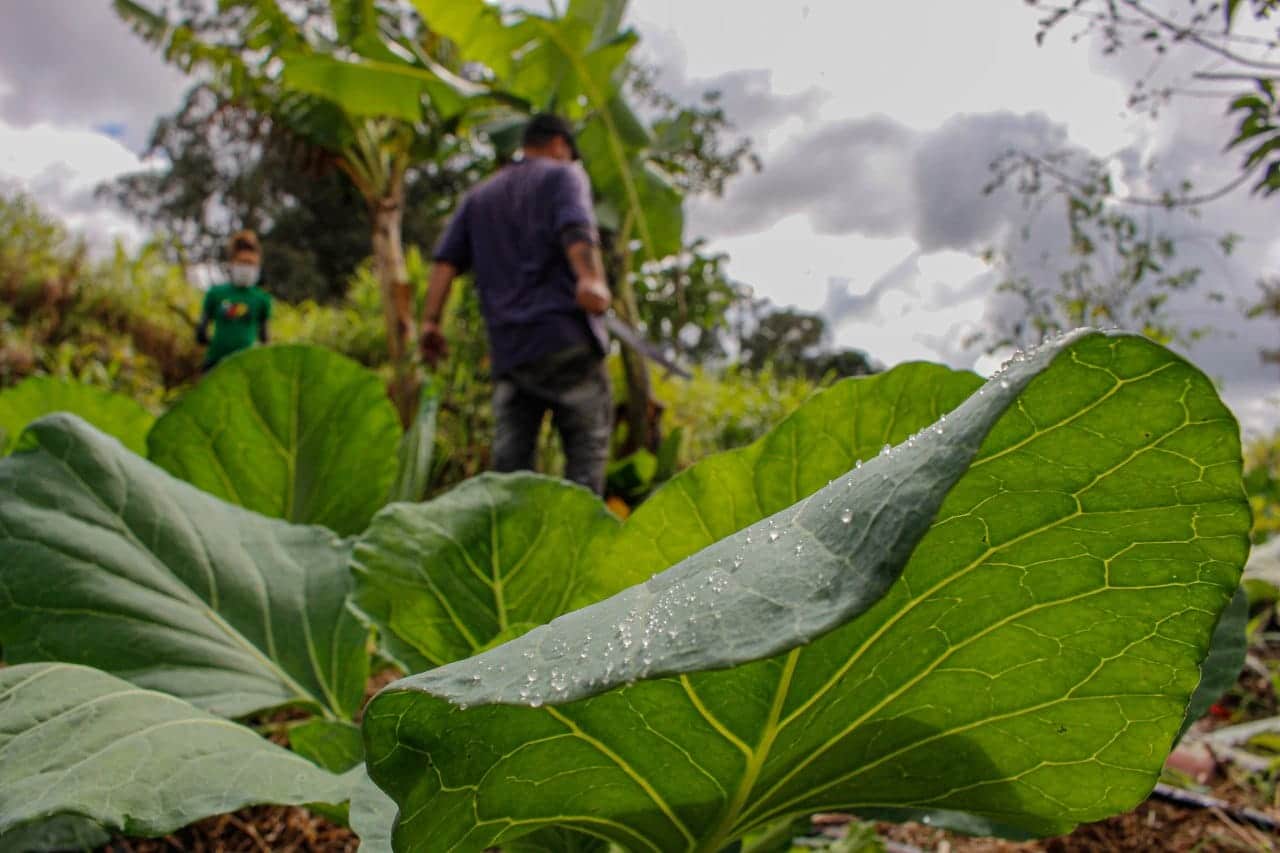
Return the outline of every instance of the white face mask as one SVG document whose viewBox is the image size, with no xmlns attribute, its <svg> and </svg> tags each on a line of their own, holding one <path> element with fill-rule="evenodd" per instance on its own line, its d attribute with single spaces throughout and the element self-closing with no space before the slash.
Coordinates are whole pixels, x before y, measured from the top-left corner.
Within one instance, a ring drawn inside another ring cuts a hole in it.
<svg viewBox="0 0 1280 853">
<path fill-rule="evenodd" d="M 232 283 L 239 287 L 249 287 L 255 285 L 259 278 L 260 271 L 258 266 L 253 264 L 236 263 L 231 265 L 230 269 L 231 279 Z"/>
</svg>

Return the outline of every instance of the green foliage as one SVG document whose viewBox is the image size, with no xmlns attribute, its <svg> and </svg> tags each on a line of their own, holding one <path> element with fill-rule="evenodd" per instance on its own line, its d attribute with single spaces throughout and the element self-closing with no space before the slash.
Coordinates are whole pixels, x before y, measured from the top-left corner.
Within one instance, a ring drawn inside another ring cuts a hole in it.
<svg viewBox="0 0 1280 853">
<path fill-rule="evenodd" d="M 930 405 L 945 409 L 974 388 L 972 378 L 940 371 L 932 395 L 917 381 L 910 385 L 922 418 L 865 405 L 853 409 L 871 420 L 804 410 L 761 450 L 722 457 L 673 481 L 623 527 L 617 543 L 598 533 L 591 550 L 597 597 L 685 558 L 653 579 L 481 655 L 401 681 L 377 696 L 364 717 L 371 772 L 402 806 L 397 843 L 414 849 L 481 848 L 547 824 L 570 826 L 645 850 L 716 849 L 751 829 L 809 809 L 849 808 L 905 817 L 924 809 L 963 810 L 1035 834 L 1052 834 L 1128 807 L 1146 797 L 1181 722 L 1215 623 L 1235 588 L 1247 549 L 1248 515 L 1241 496 L 1235 423 L 1205 378 L 1172 355 L 1138 338 L 1093 336 L 1066 341 L 1012 367 L 928 431 L 846 475 L 839 473 L 883 436 L 928 425 Z M 877 400 L 887 376 L 849 385 Z"/>
<path fill-rule="evenodd" d="M 1280 102 L 1277 102 L 1274 78 L 1257 78 L 1257 92 L 1239 95 L 1231 102 L 1230 113 L 1240 113 L 1239 123 L 1234 136 L 1229 143 L 1230 148 L 1247 145 L 1249 149 L 1243 167 L 1246 172 L 1251 172 L 1257 167 L 1265 165 L 1261 177 L 1253 187 L 1254 191 L 1268 196 L 1280 190 Z"/>
<path fill-rule="evenodd" d="M 342 299 L 349 281 L 369 254 L 371 223 L 366 203 L 350 180 L 324 156 L 302 150 L 286 130 L 277 128 L 271 117 L 248 110 L 243 103 L 230 102 L 206 84 L 194 86 L 177 112 L 159 119 L 151 136 L 151 149 L 162 156 L 164 167 L 126 175 L 99 190 L 148 226 L 173 239 L 167 251 L 171 259 L 189 264 L 221 264 L 230 233 L 243 227 L 257 230 L 263 242 L 263 281 L 274 296 L 287 301 L 332 303 Z M 403 238 L 407 243 L 430 246 L 436 241 L 441 218 L 468 183 L 474 181 L 489 161 L 462 143 L 447 159 L 410 169 L 405 177 Z"/>
<path fill-rule="evenodd" d="M 360 532 L 386 501 L 397 471 L 397 447 L 401 436 L 396 415 L 377 376 L 341 356 L 316 347 L 277 346 L 247 350 L 224 361 L 157 421 L 147 440 L 149 458 L 163 469 L 214 496 L 262 514 L 301 524 L 322 524 L 344 536 Z"/>
<path fill-rule="evenodd" d="M 690 380 L 655 375 L 653 395 L 665 405 L 663 424 L 667 434 L 680 429 L 685 437 L 679 455 L 680 467 L 684 467 L 711 454 L 743 446 L 761 437 L 774 425 L 805 402 L 821 386 L 805 378 L 784 378 L 767 369 L 755 374 L 732 368 L 720 373 L 696 367 Z"/>
<path fill-rule="evenodd" d="M 628 54 L 638 39 L 632 31 L 618 31 L 625 2 L 607 3 L 571 2 L 565 15 L 555 18 L 522 11 L 505 16 L 481 0 L 414 0 L 414 5 L 430 28 L 456 45 L 460 58 L 485 65 L 493 75 L 492 88 L 506 96 L 513 96 L 535 109 L 554 109 L 583 124 L 578 143 L 595 190 L 603 199 L 598 211 L 602 225 L 621 234 L 623 246 L 637 238 L 645 260 L 657 260 L 681 251 L 683 224 L 682 194 L 659 164 L 658 143 L 651 129 L 627 101 L 625 89 L 628 72 Z"/>
<path fill-rule="evenodd" d="M 840 377 L 866 375 L 877 371 L 865 354 L 855 350 L 846 350 L 836 353 L 825 350 L 824 341 L 827 331 L 826 323 L 822 316 L 790 308 L 772 309 L 765 303 L 755 306 L 754 328 L 740 343 L 740 361 L 748 369 L 758 372 L 768 366 L 781 376 L 807 376 L 816 382 L 830 372 Z"/>
<path fill-rule="evenodd" d="M 415 421 L 400 439 L 397 474 L 391 490 L 391 500 L 403 502 L 415 502 L 426 498 L 433 468 L 437 421 L 440 399 L 438 387 L 432 382 L 423 388 Z"/>
<path fill-rule="evenodd" d="M 485 473 L 427 504 L 391 506 L 378 515 L 357 543 L 350 563 L 357 582 L 353 603 L 378 628 L 385 654 L 406 672 L 420 671 L 473 655 L 494 643 L 510 639 L 569 611 L 574 603 L 593 600 L 587 592 L 590 574 L 604 569 L 587 561 L 586 544 L 595 530 L 616 528 L 617 521 L 589 491 L 532 475 L 511 478 Z"/>
<path fill-rule="evenodd" d="M 350 545 L 323 528 L 294 526 L 234 507 L 173 478 L 70 415 L 53 415 L 36 422 L 22 438 L 24 450 L 0 461 L 0 560 L 4 580 L 0 602 L 0 644 L 9 663 L 55 660 L 95 667 L 225 716 L 241 716 L 286 704 L 302 704 L 331 717 L 350 719 L 359 707 L 368 671 L 364 631 L 344 606 L 351 583 L 346 564 Z"/>
<path fill-rule="evenodd" d="M 133 257 L 118 249 L 108 261 L 90 262 L 83 245 L 70 237 L 59 223 L 43 214 L 29 198 L 0 195 L 0 386 L 15 383 L 28 375 L 41 374 L 124 393 L 151 409 L 158 409 L 176 389 L 196 375 L 201 358 L 193 338 L 193 320 L 199 308 L 199 293 L 187 284 L 180 271 L 164 263 L 158 246 L 146 246 Z"/>
<path fill-rule="evenodd" d="M 346 782 L 252 732 L 164 693 L 142 690 L 123 680 L 91 668 L 61 664 L 31 664 L 0 669 L 0 752 L 6 759 L 0 767 L 0 847 L 16 850 L 18 830 L 50 816 L 71 815 L 117 832 L 160 836 L 208 815 L 231 811 L 262 802 L 297 804 L 346 798 Z"/>
<path fill-rule="evenodd" d="M 1197 668 L 1243 561 L 1247 528 L 1235 426 L 1204 377 L 1158 345 L 1126 336 L 1077 335 L 1018 361 L 982 388 L 974 375 L 918 364 L 829 388 L 756 443 L 680 473 L 621 525 L 584 489 L 532 475 L 482 476 L 429 503 L 386 507 L 354 546 L 322 530 L 263 518 L 191 489 L 67 414 L 39 420 L 0 468 L 0 635 L 11 664 L 48 660 L 90 665 L 170 697 L 114 689 L 93 707 L 138 700 L 154 715 L 184 709 L 164 727 L 182 731 L 206 711 L 239 717 L 288 703 L 319 715 L 287 729 L 297 760 L 228 720 L 218 724 L 215 748 L 194 734 L 167 741 L 144 718 L 139 734 L 156 747 L 138 759 L 125 715 L 104 714 L 104 731 L 76 724 L 74 737 L 34 738 L 48 690 L 0 708 L 0 740 L 15 718 L 30 759 L 0 778 L 0 800 L 28 797 L 30 767 L 90 766 L 130 780 L 120 798 L 155 794 L 158 768 L 194 768 L 123 817 L 94 786 L 64 785 L 47 805 L 19 814 L 23 843 L 102 835 L 97 823 L 128 833 L 156 833 L 244 802 L 227 800 L 192 754 L 254 769 L 255 797 L 270 802 L 323 801 L 322 813 L 349 818 L 368 850 L 388 850 L 395 806 L 357 766 L 364 753 L 351 720 L 368 672 L 368 637 L 348 609 L 357 602 L 391 657 L 410 668 L 442 666 L 386 689 L 364 716 L 371 772 L 400 799 L 437 805 L 399 827 L 397 844 L 437 845 L 470 833 L 468 815 L 483 816 L 462 847 L 476 850 L 500 836 L 510 850 L 600 850 L 605 835 L 643 849 L 718 849 L 754 829 L 783 842 L 793 815 L 844 806 L 897 819 L 922 815 L 977 831 L 1048 833 L 1124 807 L 1146 793 L 1195 689 L 1213 691 L 1218 664 Z M 325 399 L 323 384 L 298 383 L 299 396 Z M 73 676 L 81 689 L 112 676 L 91 672 Z"/>
<path fill-rule="evenodd" d="M 1225 114 L 1238 122 L 1224 149 L 1244 148 L 1239 176 L 1208 198 L 1224 195 L 1260 172 L 1252 190 L 1267 197 L 1280 190 L 1280 134 L 1275 87 L 1279 81 L 1271 54 L 1280 44 L 1280 35 L 1260 35 L 1259 31 L 1271 27 L 1277 0 L 1229 0 L 1207 3 L 1164 4 L 1132 0 L 1117 4 L 1111 0 L 1077 0 L 1069 5 L 1055 0 L 1028 0 L 1028 4 L 1047 13 L 1038 23 L 1037 42 L 1042 44 L 1050 31 L 1067 21 L 1083 22 L 1083 29 L 1073 33 L 1072 42 L 1086 35 L 1097 35 L 1105 55 L 1150 51 L 1155 60 L 1136 82 L 1128 106 L 1146 110 L 1154 117 L 1172 99 L 1185 96 L 1222 99 Z M 1176 54 L 1178 62 L 1163 61 L 1167 54 Z M 1252 27 L 1240 26 L 1245 18 L 1252 18 Z M 1170 195 L 1171 203 L 1187 203 Z M 1249 84 L 1242 93 L 1239 85 Z M 1191 188 L 1184 184 L 1183 195 Z"/>
<path fill-rule="evenodd" d="M 984 193 L 1012 183 L 1032 214 L 1021 235 L 1025 243 L 1037 233 L 1039 216 L 1056 201 L 1064 205 L 1068 262 L 1058 271 L 1024 267 L 1018 260 L 1015 247 L 986 251 L 986 258 L 1002 276 L 996 291 L 1009 294 L 1018 305 L 1011 318 L 981 337 L 989 352 L 1003 347 L 1032 345 L 1049 336 L 1084 326 L 1109 326 L 1136 332 L 1164 344 L 1189 343 L 1209 333 L 1208 327 L 1184 327 L 1168 308 L 1171 296 L 1197 288 L 1202 270 L 1179 262 L 1172 218 L 1175 210 L 1192 217 L 1196 214 L 1189 201 L 1169 195 L 1153 204 L 1165 210 L 1155 214 L 1137 212 L 1154 202 L 1120 197 L 1114 189 L 1108 162 L 1097 158 L 1081 162 L 1068 151 L 1039 156 L 1011 151 L 992 164 L 994 176 Z M 1224 254 L 1230 254 L 1235 240 L 1229 234 L 1217 241 Z M 1209 301 L 1222 301 L 1218 292 L 1204 294 Z"/>
<path fill-rule="evenodd" d="M 359 728 L 347 722 L 319 719 L 312 719 L 289 729 L 289 745 L 292 750 L 322 768 L 335 773 L 343 773 L 363 763 L 364 751 Z"/>
<path fill-rule="evenodd" d="M 25 426 L 45 415 L 61 411 L 75 414 L 122 442 L 129 450 L 139 454 L 145 453 L 147 436 L 155 417 L 128 397 L 99 388 L 43 377 L 31 377 L 14 388 L 0 392 L 0 455 L 11 452 Z"/>
</svg>

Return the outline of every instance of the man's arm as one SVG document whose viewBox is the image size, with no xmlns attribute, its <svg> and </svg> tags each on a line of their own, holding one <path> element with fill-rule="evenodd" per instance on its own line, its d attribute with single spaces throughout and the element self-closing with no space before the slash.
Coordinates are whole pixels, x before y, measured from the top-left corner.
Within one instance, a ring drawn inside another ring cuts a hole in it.
<svg viewBox="0 0 1280 853">
<path fill-rule="evenodd" d="M 611 294 L 606 282 L 602 258 L 591 229 L 582 227 L 572 227 L 565 229 L 562 238 L 563 246 L 577 282 L 577 302 L 587 313 L 604 314 L 611 304 Z"/>
<path fill-rule="evenodd" d="M 459 269 L 449 262 L 437 260 L 432 265 L 421 325 L 420 350 L 423 360 L 429 365 L 433 367 L 447 354 L 448 348 L 440 328 L 440 320 L 454 280 L 459 273 Z"/>
</svg>

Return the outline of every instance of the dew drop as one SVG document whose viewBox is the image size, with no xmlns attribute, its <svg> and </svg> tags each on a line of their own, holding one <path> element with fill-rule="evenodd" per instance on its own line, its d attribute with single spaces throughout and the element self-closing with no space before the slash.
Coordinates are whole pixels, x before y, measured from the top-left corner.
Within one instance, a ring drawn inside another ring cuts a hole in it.
<svg viewBox="0 0 1280 853">
<path fill-rule="evenodd" d="M 768 533 L 769 542 L 776 542 L 780 538 L 780 534 L 775 531 Z"/>
<path fill-rule="evenodd" d="M 797 544 L 794 549 L 794 553 L 798 556 L 802 555 L 803 549 L 803 544 Z"/>
<path fill-rule="evenodd" d="M 1007 390 L 1010 388 L 1010 383 L 1006 380 L 1001 380 L 1000 385 L 1002 389 Z"/>
<path fill-rule="evenodd" d="M 533 696 L 529 701 L 530 706 L 534 708 L 538 708 L 542 706 L 544 700 L 539 696 Z"/>
<path fill-rule="evenodd" d="M 841 523 L 847 524 L 851 523 L 853 516 L 853 511 L 847 508 L 842 511 L 840 517 Z"/>
<path fill-rule="evenodd" d="M 882 454 L 889 454 L 892 449 L 892 445 L 886 443 L 882 448 Z"/>
</svg>

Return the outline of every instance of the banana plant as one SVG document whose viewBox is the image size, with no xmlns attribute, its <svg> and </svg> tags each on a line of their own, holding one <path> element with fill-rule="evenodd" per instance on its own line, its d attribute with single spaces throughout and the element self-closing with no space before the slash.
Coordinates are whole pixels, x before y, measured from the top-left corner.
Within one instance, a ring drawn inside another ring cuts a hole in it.
<svg viewBox="0 0 1280 853">
<path fill-rule="evenodd" d="M 167 61 L 188 72 L 210 74 L 224 99 L 270 117 L 276 129 L 309 154 L 343 171 L 362 195 L 370 211 L 372 256 L 383 296 L 390 359 L 395 369 L 391 392 L 404 426 L 414 419 L 418 387 L 412 366 L 412 298 L 401 239 L 407 171 L 416 163 L 442 160 L 456 153 L 458 124 L 483 89 L 453 74 L 431 56 L 432 35 L 425 29 L 417 35 L 370 0 L 320 0 L 315 10 L 327 12 L 332 30 L 290 16 L 277 0 L 222 0 L 215 18 L 170 20 L 166 8 L 156 10 L 137 0 L 113 0 L 117 13 L 145 40 L 161 49 Z"/>
<path fill-rule="evenodd" d="M 638 39 L 634 32 L 620 28 L 627 0 L 571 0 L 564 15 L 540 15 L 525 11 L 507 13 L 480 0 L 413 0 L 412 4 L 431 32 L 449 41 L 455 61 L 466 63 L 482 78 L 491 99 L 471 116 L 493 127 L 510 127 L 521 113 L 548 109 L 564 115 L 580 125 L 579 144 L 598 199 L 597 212 L 601 225 L 612 234 L 610 265 L 617 295 L 615 308 L 632 325 L 639 320 L 637 301 L 628 277 L 635 263 L 659 260 L 681 251 L 683 233 L 683 195 L 655 161 L 665 143 L 628 103 L 625 87 L 629 53 Z M 416 57 L 360 56 L 346 61 L 326 60 L 323 69 L 309 60 L 305 68 L 295 60 L 286 69 L 286 79 L 341 100 L 346 110 L 360 111 L 365 91 L 385 83 L 384 93 L 400 88 L 439 85 L 442 73 Z M 628 420 L 632 439 L 643 445 L 650 388 L 647 370 L 641 355 L 624 346 L 628 391 Z"/>
<path fill-rule="evenodd" d="M 597 212 L 601 225 L 613 234 L 610 267 L 616 292 L 615 308 L 633 326 L 640 317 L 630 278 L 634 263 L 660 260 L 681 251 L 683 233 L 683 195 L 654 160 L 660 144 L 653 131 L 628 103 L 625 85 L 629 54 L 638 39 L 633 31 L 620 28 L 627 0 L 571 0 L 563 17 L 526 13 L 508 15 L 480 0 L 413 0 L 414 5 L 437 32 L 451 40 L 464 58 L 485 66 L 493 74 L 492 86 L 527 103 L 533 109 L 558 111 L 581 125 L 579 145 L 598 197 Z M 648 431 L 647 408 L 651 388 L 646 364 L 639 353 L 624 345 L 623 358 L 628 389 L 627 418 L 631 443 L 643 447 Z M 639 254 L 633 257 L 632 244 L 639 246 Z"/>
</svg>

